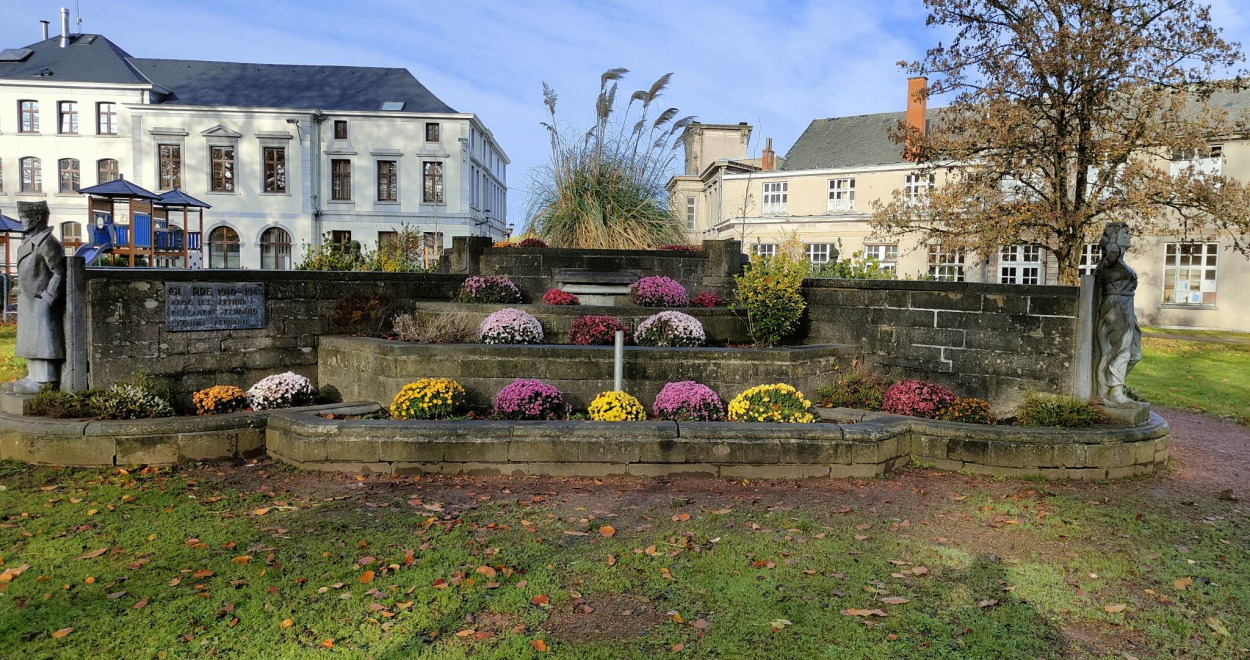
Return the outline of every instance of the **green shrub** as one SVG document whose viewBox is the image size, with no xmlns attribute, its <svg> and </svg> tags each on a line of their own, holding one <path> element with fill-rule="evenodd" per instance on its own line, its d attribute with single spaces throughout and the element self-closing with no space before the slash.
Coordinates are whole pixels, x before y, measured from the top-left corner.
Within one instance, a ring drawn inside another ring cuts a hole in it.
<svg viewBox="0 0 1250 660">
<path fill-rule="evenodd" d="M 169 402 L 148 390 L 132 385 L 118 383 L 89 398 L 97 416 L 106 419 L 142 419 L 174 416 L 175 412 Z"/>
<path fill-rule="evenodd" d="M 873 411 L 880 411 L 884 393 L 889 384 L 857 364 L 848 372 L 832 384 L 819 388 L 816 393 L 818 399 L 822 404 L 832 407 L 842 407 Z"/>
<path fill-rule="evenodd" d="M 1090 427 L 1103 422 L 1103 415 L 1100 410 L 1088 402 L 1067 396 L 1030 392 L 1017 413 L 1018 425 L 1030 427 L 1050 427 L 1073 428 Z"/>
<path fill-rule="evenodd" d="M 735 276 L 737 301 L 732 308 L 746 311 L 748 326 L 753 340 L 757 346 L 773 346 L 792 334 L 797 327 L 806 307 L 806 303 L 801 292 L 802 282 L 809 268 L 806 262 L 779 251 L 776 256 L 766 259 L 756 255 L 751 257 L 750 266 L 742 273 Z"/>
<path fill-rule="evenodd" d="M 980 399 L 968 397 L 956 397 L 953 402 L 943 408 L 938 412 L 937 419 L 947 421 L 977 424 L 993 424 L 995 420 L 988 402 Z"/>
<path fill-rule="evenodd" d="M 26 415 L 63 419 L 89 417 L 96 416 L 90 400 L 97 393 L 93 391 L 81 393 L 62 392 L 50 384 L 45 384 L 25 405 L 24 411 Z"/>
</svg>

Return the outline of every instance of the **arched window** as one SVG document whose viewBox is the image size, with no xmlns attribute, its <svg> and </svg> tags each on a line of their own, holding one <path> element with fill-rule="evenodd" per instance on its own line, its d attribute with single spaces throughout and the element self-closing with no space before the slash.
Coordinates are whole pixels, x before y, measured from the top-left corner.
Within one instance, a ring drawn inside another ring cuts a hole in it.
<svg viewBox="0 0 1250 660">
<path fill-rule="evenodd" d="M 260 245 L 261 269 L 287 270 L 291 269 L 291 238 L 288 232 L 281 228 L 271 227 L 262 233 Z"/>
<path fill-rule="evenodd" d="M 75 193 L 79 191 L 80 187 L 80 167 L 78 159 L 62 159 L 58 161 L 59 184 L 58 193 Z"/>
<path fill-rule="evenodd" d="M 42 192 L 41 162 L 39 158 L 31 157 L 26 157 L 19 160 L 20 170 L 20 192 L 38 193 Z"/>
<path fill-rule="evenodd" d="M 120 178 L 118 160 L 105 158 L 107 159 L 100 159 L 97 163 L 97 183 L 100 184 L 111 182 Z"/>
<path fill-rule="evenodd" d="M 239 236 L 234 229 L 227 227 L 218 227 L 209 234 L 209 268 L 240 268 L 240 249 Z"/>
</svg>

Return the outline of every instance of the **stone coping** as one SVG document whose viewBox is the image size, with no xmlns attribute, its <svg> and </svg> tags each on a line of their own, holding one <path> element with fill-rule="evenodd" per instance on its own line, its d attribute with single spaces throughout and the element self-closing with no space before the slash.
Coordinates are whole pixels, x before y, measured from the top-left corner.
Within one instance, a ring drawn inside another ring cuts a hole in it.
<svg viewBox="0 0 1250 660">
<path fill-rule="evenodd" d="M 723 317 L 738 318 L 737 314 L 727 307 L 704 307 L 698 306 L 676 307 L 649 307 L 638 305 L 547 305 L 540 302 L 507 304 L 501 303 L 470 303 L 455 301 L 418 301 L 414 306 L 418 310 L 444 311 L 449 309 L 466 312 L 489 314 L 502 309 L 513 308 L 521 309 L 535 315 L 568 316 L 577 317 L 593 315 L 608 315 L 618 317 L 648 317 L 664 311 L 676 311 L 697 317 Z"/>
<path fill-rule="evenodd" d="M 1171 448 L 1167 423 L 1156 414 L 1145 424 L 1127 428 L 1043 429 L 986 426 L 886 415 L 855 423 L 783 424 L 654 421 L 613 423 L 577 421 L 527 422 L 474 421 L 330 420 L 304 412 L 286 411 L 270 417 L 265 443 L 270 456 L 306 469 L 397 474 L 425 472 L 572 476 L 639 475 L 687 475 L 772 478 L 878 476 L 916 461 L 944 469 L 996 475 L 1104 479 L 1151 473 L 1165 465 Z"/>
<path fill-rule="evenodd" d="M 319 347 L 337 347 L 368 346 L 371 351 L 387 355 L 414 354 L 425 352 L 471 352 L 480 357 L 518 358 L 532 356 L 538 358 L 551 351 L 563 353 L 576 352 L 612 352 L 613 346 L 589 346 L 570 344 L 493 344 L 471 343 L 420 343 L 378 338 L 333 335 L 319 337 Z M 716 359 L 717 355 L 732 355 L 738 359 L 757 356 L 762 360 L 774 361 L 781 360 L 796 361 L 825 356 L 849 356 L 858 352 L 857 347 L 845 344 L 815 344 L 764 348 L 732 348 L 711 346 L 695 347 L 655 347 L 628 345 L 623 348 L 627 352 L 647 353 L 649 357 L 707 355 L 708 359 Z"/>
<path fill-rule="evenodd" d="M 872 280 L 821 278 L 809 278 L 803 280 L 803 289 L 843 289 L 946 292 L 981 294 L 999 294 L 1013 296 L 1055 296 L 1075 299 L 1079 297 L 1080 287 L 1064 285 L 1022 285 L 987 283 L 915 280 Z"/>
<path fill-rule="evenodd" d="M 432 282 L 460 284 L 466 279 L 466 275 L 436 273 L 432 272 L 414 273 L 367 271 L 302 271 L 215 269 L 151 268 L 89 268 L 85 271 L 87 280 L 198 282 L 300 282 L 304 281 L 325 282 L 345 281 L 371 283 L 392 283 L 398 286 L 409 286 Z"/>
<path fill-rule="evenodd" d="M 516 246 L 500 247 L 490 246 L 485 248 L 484 254 L 552 254 L 591 257 L 655 257 L 695 259 L 706 260 L 708 251 L 704 249 L 696 250 L 654 250 L 569 248 L 541 247 L 520 247 Z"/>
<path fill-rule="evenodd" d="M 36 464 L 94 467 L 141 464 L 154 465 L 175 463 L 187 460 L 215 460 L 258 455 L 264 451 L 264 429 L 270 417 L 278 411 L 252 411 L 210 416 L 191 416 L 130 420 L 56 419 L 0 413 L 0 458 Z M 284 409 L 289 412 L 311 413 L 331 411 L 344 414 L 356 414 L 377 410 L 377 404 L 366 402 L 323 405 Z"/>
</svg>

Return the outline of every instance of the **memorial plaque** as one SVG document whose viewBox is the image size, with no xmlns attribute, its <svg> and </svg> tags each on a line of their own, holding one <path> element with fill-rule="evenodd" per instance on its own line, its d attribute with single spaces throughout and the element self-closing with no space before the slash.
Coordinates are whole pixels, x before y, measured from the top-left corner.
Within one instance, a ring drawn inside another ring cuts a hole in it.
<svg viewBox="0 0 1250 660">
<path fill-rule="evenodd" d="M 263 328 L 265 324 L 265 292 L 263 283 L 166 283 L 165 296 L 168 331 L 191 331 L 253 329 Z"/>
</svg>

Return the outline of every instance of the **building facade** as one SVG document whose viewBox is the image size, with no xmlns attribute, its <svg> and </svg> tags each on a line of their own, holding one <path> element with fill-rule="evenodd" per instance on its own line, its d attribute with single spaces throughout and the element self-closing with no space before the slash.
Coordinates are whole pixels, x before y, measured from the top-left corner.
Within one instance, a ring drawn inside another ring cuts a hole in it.
<svg viewBox="0 0 1250 660">
<path fill-rule="evenodd" d="M 751 126 L 692 124 L 686 132 L 686 172 L 669 180 L 673 204 L 684 210 L 693 239 L 738 238 L 749 252 L 770 255 L 790 234 L 799 236 L 809 260 L 818 265 L 859 252 L 872 256 L 901 277 L 929 276 L 949 280 L 1019 284 L 1057 284 L 1059 268 L 1054 257 L 1038 246 L 1003 246 L 996 254 L 981 256 L 923 241 L 920 237 L 879 235 L 871 225 L 874 202 L 889 202 L 896 193 L 919 200 L 941 182 L 942 173 L 919 173 L 888 134 L 902 121 L 922 129 L 929 120 L 927 108 L 908 93 L 908 111 L 814 120 L 782 159 L 771 154 L 771 143 L 758 159 L 749 157 Z M 1135 307 L 1140 321 L 1147 324 L 1250 331 L 1250 299 L 1242 292 L 1250 290 L 1250 258 L 1232 250 L 1230 241 L 1217 235 L 1164 235 L 1136 236 L 1127 262 L 1140 275 Z M 1250 139 L 1240 136 L 1211 142 L 1209 154 L 1197 166 L 1250 182 Z M 1092 272 L 1100 255 L 1097 245 L 1086 245 L 1081 261 L 1081 273 Z M 1250 106 L 1250 93 L 1217 100 L 1233 113 Z"/>
<path fill-rule="evenodd" d="M 58 235 L 70 248 L 83 241 L 88 214 L 82 188 L 122 177 L 155 193 L 177 188 L 213 206 L 204 215 L 203 267 L 291 269 L 304 249 L 323 240 L 356 241 L 368 249 L 390 240 L 404 224 L 423 233 L 431 258 L 456 235 L 506 236 L 508 157 L 478 116 L 447 107 L 404 68 L 275 65 L 134 58 L 101 35 L 68 33 L 0 54 L 0 211 L 15 217 L 18 200 L 47 200 Z"/>
</svg>

